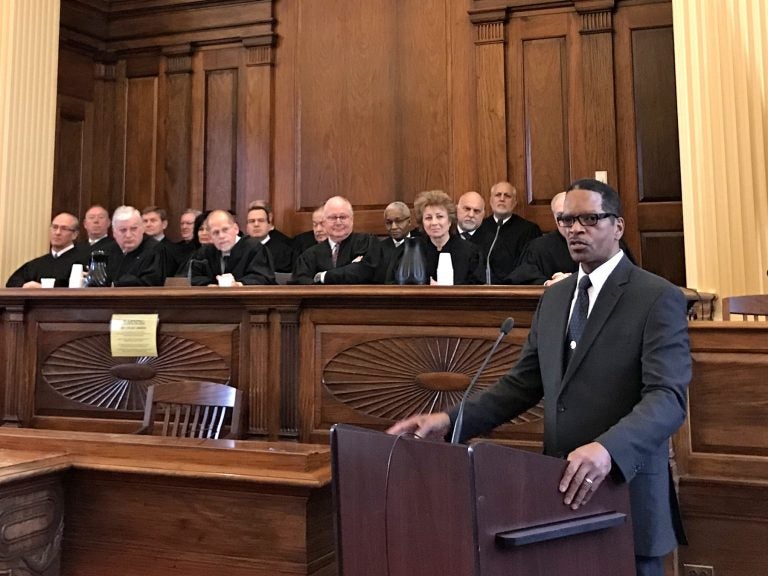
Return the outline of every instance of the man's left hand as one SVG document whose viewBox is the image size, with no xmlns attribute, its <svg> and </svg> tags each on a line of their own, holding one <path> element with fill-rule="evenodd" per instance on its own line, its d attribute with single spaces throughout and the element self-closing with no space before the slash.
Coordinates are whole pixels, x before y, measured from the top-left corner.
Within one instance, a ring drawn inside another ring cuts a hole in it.
<svg viewBox="0 0 768 576">
<path fill-rule="evenodd" d="M 560 492 L 565 494 L 564 503 L 575 510 L 589 502 L 593 494 L 598 488 L 611 469 L 611 457 L 608 451 L 598 442 L 593 442 L 579 447 L 570 453 L 567 459 L 569 463 L 559 485 Z"/>
</svg>

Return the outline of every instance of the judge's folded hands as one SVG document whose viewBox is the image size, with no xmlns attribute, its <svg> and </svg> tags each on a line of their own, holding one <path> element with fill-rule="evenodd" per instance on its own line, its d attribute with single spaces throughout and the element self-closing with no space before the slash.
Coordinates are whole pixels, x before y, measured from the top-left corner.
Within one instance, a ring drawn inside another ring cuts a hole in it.
<svg viewBox="0 0 768 576">
<path fill-rule="evenodd" d="M 423 439 L 438 441 L 444 440 L 445 435 L 449 432 L 451 425 L 449 415 L 444 412 L 433 414 L 420 414 L 398 422 L 387 430 L 387 434 L 398 435 L 405 433 L 411 433 Z"/>
</svg>

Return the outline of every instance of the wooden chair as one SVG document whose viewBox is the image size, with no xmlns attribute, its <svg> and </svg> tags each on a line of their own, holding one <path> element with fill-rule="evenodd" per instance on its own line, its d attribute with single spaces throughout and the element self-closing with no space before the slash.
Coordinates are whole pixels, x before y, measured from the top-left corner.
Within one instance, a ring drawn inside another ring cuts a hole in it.
<svg viewBox="0 0 768 576">
<path fill-rule="evenodd" d="M 143 425 L 138 434 L 154 434 L 156 430 L 156 417 L 159 410 L 163 414 L 161 431 L 158 433 L 163 436 L 218 439 L 220 435 L 225 421 L 227 409 L 231 409 L 231 421 L 230 432 L 226 438 L 241 438 L 241 423 L 242 391 L 228 385 L 208 382 L 181 381 L 150 386 L 147 394 Z"/>
<path fill-rule="evenodd" d="M 723 320 L 730 320 L 732 314 L 740 315 L 743 320 L 751 319 L 757 321 L 768 321 L 768 294 L 762 294 L 760 295 L 751 295 L 727 297 L 723 299 L 723 303 L 722 314 Z M 740 318 L 734 318 L 735 321 Z"/>
</svg>

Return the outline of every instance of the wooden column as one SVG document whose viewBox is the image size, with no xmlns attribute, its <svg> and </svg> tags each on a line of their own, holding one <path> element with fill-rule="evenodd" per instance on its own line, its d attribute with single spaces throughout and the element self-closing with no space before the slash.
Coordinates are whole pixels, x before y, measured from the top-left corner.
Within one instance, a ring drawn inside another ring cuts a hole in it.
<svg viewBox="0 0 768 576">
<path fill-rule="evenodd" d="M 579 177 L 592 177 L 597 170 L 604 170 L 608 172 L 608 180 L 612 185 L 617 186 L 616 133 L 616 117 L 614 93 L 614 66 L 612 28 L 612 16 L 613 0 L 608 0 L 597 2 L 576 0 L 575 5 L 580 17 L 581 55 L 581 68 L 580 72 L 583 110 L 580 143 L 583 165 L 576 171 Z"/>
<path fill-rule="evenodd" d="M 165 96 L 162 103 L 166 108 L 163 124 L 160 128 L 164 147 L 163 160 L 163 172 L 159 180 L 160 185 L 156 199 L 158 205 L 166 208 L 171 215 L 181 215 L 190 205 L 191 136 L 192 124 L 192 65 L 193 51 L 191 45 L 185 44 L 164 49 L 166 82 L 164 88 Z M 168 234 L 175 238 L 178 228 L 178 217 L 170 222 Z"/>
<path fill-rule="evenodd" d="M 500 10 L 493 12 L 484 12 L 473 17 L 475 28 L 475 48 L 477 81 L 476 90 L 477 112 L 477 152 L 479 191 L 486 195 L 495 182 L 508 179 L 507 144 L 505 41 L 505 33 L 506 11 Z"/>
</svg>

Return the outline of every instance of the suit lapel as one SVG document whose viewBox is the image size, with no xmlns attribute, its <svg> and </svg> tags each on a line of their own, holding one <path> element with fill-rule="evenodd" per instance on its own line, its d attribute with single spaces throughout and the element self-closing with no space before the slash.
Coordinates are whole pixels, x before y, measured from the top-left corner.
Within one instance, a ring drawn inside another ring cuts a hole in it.
<svg viewBox="0 0 768 576">
<path fill-rule="evenodd" d="M 558 391 L 558 395 L 562 392 L 588 353 L 624 292 L 624 286 L 628 281 L 632 265 L 625 257 L 609 276 L 601 290 L 590 314 L 580 342 L 565 371 Z M 561 356 L 564 351 L 561 345 Z"/>
</svg>

